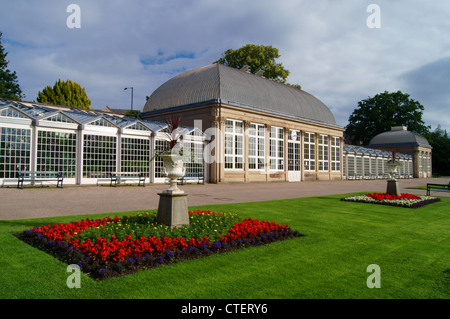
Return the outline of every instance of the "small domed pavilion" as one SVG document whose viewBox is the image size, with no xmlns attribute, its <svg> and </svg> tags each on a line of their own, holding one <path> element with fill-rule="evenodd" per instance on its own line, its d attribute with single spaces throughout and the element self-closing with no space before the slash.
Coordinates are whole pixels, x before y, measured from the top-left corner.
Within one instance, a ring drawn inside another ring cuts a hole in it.
<svg viewBox="0 0 450 319">
<path fill-rule="evenodd" d="M 407 126 L 398 126 L 396 127 L 392 127 L 390 131 L 381 133 L 372 138 L 372 139 L 367 147 L 372 148 L 400 153 L 408 154 L 413 156 L 414 177 L 419 178 L 432 177 L 432 148 L 426 138 L 416 133 L 407 130 Z"/>
</svg>

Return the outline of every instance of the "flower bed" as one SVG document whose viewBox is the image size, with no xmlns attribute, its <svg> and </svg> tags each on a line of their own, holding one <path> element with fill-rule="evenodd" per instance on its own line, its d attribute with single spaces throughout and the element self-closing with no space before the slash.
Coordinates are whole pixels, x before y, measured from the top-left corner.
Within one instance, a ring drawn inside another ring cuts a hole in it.
<svg viewBox="0 0 450 319">
<path fill-rule="evenodd" d="M 387 205 L 403 207 L 410 208 L 416 208 L 439 201 L 441 199 L 437 197 L 427 196 L 419 196 L 411 194 L 405 193 L 400 194 L 402 195 L 392 195 L 384 193 L 365 193 L 367 194 L 343 198 L 341 198 L 342 201 L 361 202 L 366 203 Z"/>
<path fill-rule="evenodd" d="M 77 264 L 84 272 L 97 279 L 104 279 L 186 259 L 200 257 L 255 245 L 259 245 L 300 236 L 298 232 L 293 230 L 287 225 L 280 225 L 273 222 L 261 221 L 249 218 L 243 220 L 236 215 L 211 212 L 207 211 L 189 211 L 190 225 L 172 229 L 160 224 L 156 223 L 156 214 L 141 213 L 136 216 L 117 217 L 92 220 L 88 219 L 66 224 L 42 225 L 23 232 L 17 237 L 31 245 L 47 252 L 69 264 Z"/>
</svg>

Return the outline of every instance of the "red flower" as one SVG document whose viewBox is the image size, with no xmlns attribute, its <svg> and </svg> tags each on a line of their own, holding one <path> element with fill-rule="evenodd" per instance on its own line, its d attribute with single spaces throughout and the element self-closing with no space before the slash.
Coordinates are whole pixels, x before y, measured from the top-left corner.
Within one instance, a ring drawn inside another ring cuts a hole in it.
<svg viewBox="0 0 450 319">
<path fill-rule="evenodd" d="M 402 195 L 392 195 L 384 193 L 367 193 L 366 196 L 367 196 L 374 199 L 379 201 L 386 200 L 398 200 L 402 199 L 413 200 L 419 200 L 422 198 L 416 195 L 405 193 L 400 194 Z"/>
<path fill-rule="evenodd" d="M 259 236 L 264 233 L 276 232 L 290 230 L 290 227 L 286 225 L 280 225 L 273 222 L 269 222 L 265 221 L 260 222 L 256 219 L 247 218 L 243 221 L 235 225 L 229 230 L 227 234 L 221 236 L 221 241 L 225 242 L 229 242 L 234 240 L 241 239 L 250 238 Z"/>
<path fill-rule="evenodd" d="M 114 219 L 108 218 L 93 220 L 87 219 L 82 221 L 65 224 L 44 225 L 34 230 L 51 240 L 58 242 L 65 241 L 75 249 L 98 261 L 105 262 L 109 261 L 116 262 L 122 262 L 130 258 L 144 257 L 145 255 L 160 256 L 167 250 L 175 251 L 190 247 L 198 247 L 202 245 L 210 246 L 210 241 L 208 237 L 187 239 L 178 237 L 174 238 L 165 237 L 162 239 L 152 236 L 133 239 L 131 235 L 127 235 L 122 241 L 114 236 L 107 238 L 97 238 L 94 242 L 89 238 L 85 240 L 73 239 L 74 235 L 79 234 L 83 231 L 90 228 L 103 226 L 112 222 L 118 222 L 120 219 L 116 216 Z M 259 236 L 264 233 L 285 231 L 291 228 L 286 225 L 280 225 L 273 222 L 263 221 L 259 221 L 256 219 L 246 218 L 245 220 L 234 225 L 225 235 L 221 235 L 221 241 L 228 242 L 238 239 L 250 238 Z M 191 214 L 224 214 L 197 210 L 188 213 Z"/>
</svg>

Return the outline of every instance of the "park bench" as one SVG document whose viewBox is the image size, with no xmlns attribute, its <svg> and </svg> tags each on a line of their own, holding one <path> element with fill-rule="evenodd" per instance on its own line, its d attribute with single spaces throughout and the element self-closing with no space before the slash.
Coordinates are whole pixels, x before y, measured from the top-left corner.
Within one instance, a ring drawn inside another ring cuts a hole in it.
<svg viewBox="0 0 450 319">
<path fill-rule="evenodd" d="M 63 176 L 62 172 L 50 171 L 18 171 L 18 181 L 17 188 L 23 189 L 24 182 L 30 182 L 34 186 L 37 182 L 41 182 L 41 187 L 43 182 L 57 182 L 57 187 L 63 188 Z"/>
<path fill-rule="evenodd" d="M 379 173 L 378 175 L 378 179 L 385 179 L 389 177 L 390 176 L 386 173 Z"/>
<path fill-rule="evenodd" d="M 359 175 L 354 174 L 356 173 L 349 173 L 347 177 L 347 179 L 350 179 L 357 180 L 361 179 L 361 176 Z"/>
<path fill-rule="evenodd" d="M 188 180 L 197 180 L 197 183 L 200 184 L 204 184 L 204 177 L 203 172 L 187 172 L 184 176 L 178 179 L 178 182 L 181 182 L 182 186 Z"/>
<path fill-rule="evenodd" d="M 427 186 L 427 196 L 429 196 L 431 191 L 444 192 L 450 192 L 450 181 L 449 184 L 438 184 L 428 183 Z"/>
<path fill-rule="evenodd" d="M 110 186 L 117 186 L 117 184 L 124 184 L 129 181 L 130 182 L 138 182 L 138 186 L 141 186 L 141 182 L 143 187 L 145 187 L 145 177 L 143 173 L 135 172 L 111 172 L 110 175 Z"/>
</svg>

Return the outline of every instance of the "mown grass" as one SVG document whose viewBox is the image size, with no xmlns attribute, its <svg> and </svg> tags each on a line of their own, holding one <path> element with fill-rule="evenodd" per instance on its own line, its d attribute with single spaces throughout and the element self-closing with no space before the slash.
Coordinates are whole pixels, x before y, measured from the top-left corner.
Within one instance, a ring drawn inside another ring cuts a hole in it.
<svg viewBox="0 0 450 319">
<path fill-rule="evenodd" d="M 330 298 L 359 298 L 430 299 L 450 297 L 450 215 L 450 199 L 444 198 L 439 202 L 416 209 L 340 201 L 341 197 L 353 194 L 337 195 L 261 202 L 191 207 L 190 209 L 207 209 L 218 212 L 231 212 L 240 216 L 267 220 L 289 225 L 306 236 L 293 239 L 164 266 L 121 277 L 100 281 L 95 281 L 82 273 L 80 289 L 69 289 L 65 283 L 69 275 L 66 265 L 51 256 L 20 241 L 13 234 L 37 225 L 69 222 L 82 219 L 130 215 L 137 212 L 130 212 L 22 220 L 0 221 L 0 298 L 158 298 L 211 298 L 281 298 L 285 299 Z M 381 270 L 381 288 L 369 289 L 366 284 L 367 277 L 371 274 L 366 271 L 369 264 L 378 264 Z"/>
</svg>

